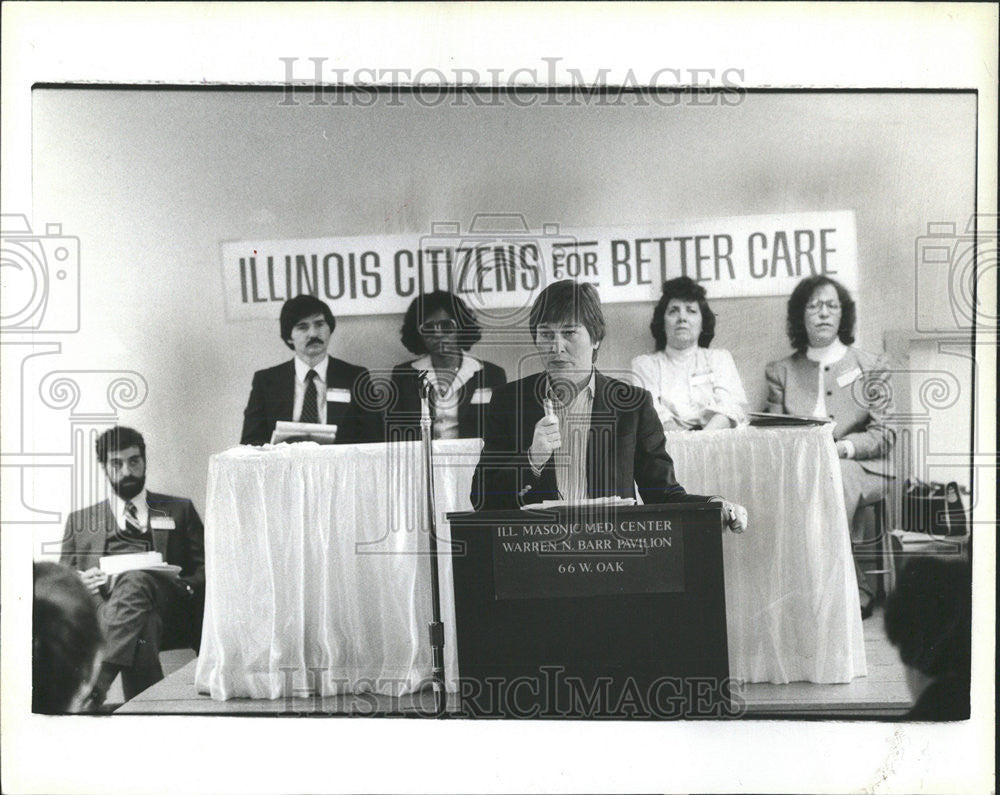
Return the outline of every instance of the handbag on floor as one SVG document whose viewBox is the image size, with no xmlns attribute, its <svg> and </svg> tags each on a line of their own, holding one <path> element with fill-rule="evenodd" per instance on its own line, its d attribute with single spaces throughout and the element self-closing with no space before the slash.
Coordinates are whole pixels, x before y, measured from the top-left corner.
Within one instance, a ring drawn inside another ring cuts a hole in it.
<svg viewBox="0 0 1000 795">
<path fill-rule="evenodd" d="M 915 478 L 905 480 L 902 498 L 902 522 L 904 530 L 942 536 L 965 536 L 968 531 L 968 520 L 957 483 L 953 481 L 946 484 L 935 482 L 928 483 Z"/>
</svg>

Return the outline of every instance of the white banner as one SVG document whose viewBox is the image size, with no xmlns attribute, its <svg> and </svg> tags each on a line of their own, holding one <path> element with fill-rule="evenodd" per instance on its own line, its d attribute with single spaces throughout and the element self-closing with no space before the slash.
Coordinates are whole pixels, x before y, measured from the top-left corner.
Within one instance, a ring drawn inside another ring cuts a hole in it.
<svg viewBox="0 0 1000 795">
<path fill-rule="evenodd" d="M 634 228 L 561 229 L 552 223 L 532 230 L 520 214 L 477 215 L 465 232 L 458 222 L 434 223 L 430 233 L 288 240 L 257 240 L 222 243 L 222 258 L 228 319 L 276 318 L 281 304 L 290 297 L 308 292 L 328 302 L 336 316 L 403 313 L 419 291 L 449 290 L 461 296 L 475 310 L 502 310 L 491 314 L 496 320 L 529 306 L 542 288 L 565 277 L 595 284 L 604 303 L 657 301 L 663 281 L 685 274 L 704 285 L 710 298 L 788 295 L 799 280 L 812 274 L 828 274 L 856 293 L 857 261 L 855 218 L 852 210 L 674 221 Z"/>
</svg>

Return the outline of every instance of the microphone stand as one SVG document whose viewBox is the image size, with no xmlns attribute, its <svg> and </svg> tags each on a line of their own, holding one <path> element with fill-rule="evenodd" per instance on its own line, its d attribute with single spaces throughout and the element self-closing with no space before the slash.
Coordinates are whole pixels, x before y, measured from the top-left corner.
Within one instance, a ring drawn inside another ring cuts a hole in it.
<svg viewBox="0 0 1000 795">
<path fill-rule="evenodd" d="M 420 393 L 421 403 L 421 440 L 425 470 L 426 506 L 426 521 L 429 532 L 431 589 L 432 601 L 432 619 L 428 626 L 432 653 L 432 679 L 435 696 L 435 716 L 440 717 L 446 713 L 446 697 L 443 654 L 445 641 L 443 624 L 441 620 L 436 518 L 432 436 L 432 423 L 429 403 L 430 391 L 433 387 L 425 371 L 420 375 L 421 385 Z"/>
</svg>

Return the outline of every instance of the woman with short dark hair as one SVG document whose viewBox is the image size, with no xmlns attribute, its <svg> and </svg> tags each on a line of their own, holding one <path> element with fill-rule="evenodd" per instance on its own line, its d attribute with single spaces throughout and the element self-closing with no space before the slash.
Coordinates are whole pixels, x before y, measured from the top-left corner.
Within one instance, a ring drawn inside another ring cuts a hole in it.
<svg viewBox="0 0 1000 795">
<path fill-rule="evenodd" d="M 708 348 L 715 331 L 716 318 L 707 301 L 705 289 L 688 277 L 682 276 L 665 282 L 649 328 L 657 346 L 655 353 L 641 354 L 632 360 L 633 382 L 650 392 L 665 431 L 680 430 L 722 429 L 748 424 L 746 396 L 732 356 L 728 351 Z"/>
<path fill-rule="evenodd" d="M 812 276 L 801 281 L 794 290 L 787 304 L 787 332 L 795 354 L 767 365 L 768 410 L 772 412 L 829 419 L 833 422 L 833 435 L 841 465 L 846 512 L 854 541 L 865 541 L 860 509 L 884 498 L 892 472 L 889 455 L 895 435 L 886 422 L 892 406 L 892 391 L 886 356 L 868 353 L 854 347 L 855 304 L 847 290 L 834 279 L 824 276 Z M 856 560 L 855 562 L 863 616 L 868 618 L 873 608 L 873 594 Z"/>
<path fill-rule="evenodd" d="M 648 392 L 600 373 L 594 365 L 607 330 L 598 292 L 591 284 L 562 280 L 547 286 L 533 303 L 528 326 L 544 370 L 498 388 L 490 405 L 484 432 L 484 446 L 473 480 L 470 499 L 476 510 L 506 510 L 558 499 L 574 505 L 592 499 L 641 499 L 645 503 L 720 501 L 728 528 L 742 533 L 747 521 L 745 508 L 721 498 L 688 494 L 676 479 L 672 461 L 665 448 L 665 438 Z"/>
<path fill-rule="evenodd" d="M 419 438 L 421 379 L 425 377 L 430 386 L 429 396 L 433 423 L 433 439 L 472 438 L 481 436 L 482 415 L 492 395 L 492 389 L 506 382 L 505 372 L 499 366 L 473 357 L 466 352 L 482 337 L 480 324 L 463 300 L 450 292 L 435 291 L 417 296 L 408 307 L 401 330 L 401 342 L 419 358 L 396 366 L 392 372 L 393 400 L 387 413 L 387 437 L 390 441 Z"/>
</svg>

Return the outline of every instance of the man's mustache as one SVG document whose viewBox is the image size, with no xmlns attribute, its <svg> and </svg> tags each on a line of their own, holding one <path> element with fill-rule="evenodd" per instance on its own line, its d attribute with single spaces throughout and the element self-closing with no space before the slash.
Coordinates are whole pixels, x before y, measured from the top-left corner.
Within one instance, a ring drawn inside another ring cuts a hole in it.
<svg viewBox="0 0 1000 795">
<path fill-rule="evenodd" d="M 307 344 L 318 343 L 322 344 L 323 340 L 322 339 L 317 337 L 314 337 L 307 340 Z"/>
</svg>

